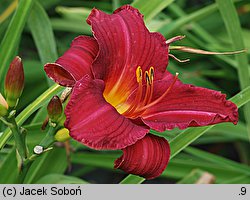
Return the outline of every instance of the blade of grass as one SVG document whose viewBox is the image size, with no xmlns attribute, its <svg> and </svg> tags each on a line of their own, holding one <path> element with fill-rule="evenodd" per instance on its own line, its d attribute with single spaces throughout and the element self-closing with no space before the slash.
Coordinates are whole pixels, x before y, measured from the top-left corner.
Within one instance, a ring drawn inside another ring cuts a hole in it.
<svg viewBox="0 0 250 200">
<path fill-rule="evenodd" d="M 192 158 L 187 159 L 174 157 L 175 158 L 170 161 L 166 169 L 161 176 L 161 177 L 165 177 L 179 180 L 188 175 L 192 170 L 196 169 L 200 169 L 208 172 L 212 174 L 216 177 L 216 183 L 221 183 L 226 180 L 235 178 L 240 176 L 247 175 L 244 173 L 238 172 L 220 165 L 214 163 L 206 162 L 202 161 L 204 160 L 196 160 Z"/>
<path fill-rule="evenodd" d="M 175 31 L 179 29 L 183 26 L 190 23 L 191 21 L 192 23 L 194 22 L 202 19 L 213 13 L 218 10 L 218 7 L 216 3 L 210 5 L 193 12 L 190 14 L 186 16 L 181 17 L 176 20 L 175 20 L 166 26 L 162 27 L 159 31 L 165 36 L 167 36 L 172 35 Z M 238 2 L 240 0 L 234 0 L 234 2 Z"/>
<path fill-rule="evenodd" d="M 233 48 L 237 50 L 238 49 L 240 50 L 245 49 L 240 23 L 237 13 L 237 12 L 233 3 L 232 0 L 216 0 L 217 5 L 218 3 L 219 10 L 221 14 L 228 33 L 232 41 L 233 47 Z M 238 73 L 241 90 L 249 86 L 250 85 L 250 81 L 249 77 L 250 77 L 248 61 L 247 54 L 243 53 L 242 54 L 236 55 L 235 54 L 235 58 L 238 64 Z M 250 141 L 250 114 L 249 116 L 250 110 L 250 103 L 244 105 L 243 109 L 246 122 L 247 129 L 248 131 L 249 139 Z"/>
<path fill-rule="evenodd" d="M 219 124 L 215 126 L 215 127 L 211 129 L 210 133 L 214 135 L 220 133 L 221 136 L 225 137 L 229 136 L 228 137 L 234 138 L 234 140 L 238 140 L 239 139 L 243 141 L 248 141 L 248 136 L 245 124 L 241 122 L 238 122 L 237 126 L 236 126 L 232 124 L 227 123 L 223 124 Z"/>
<path fill-rule="evenodd" d="M 248 165 L 250 165 L 250 158 L 249 160 L 250 156 L 249 151 L 250 148 L 249 143 L 235 142 L 234 145 L 235 143 L 235 148 L 239 156 L 240 162 L 244 163 Z"/>
<path fill-rule="evenodd" d="M 0 16 L 0 24 L 12 14 L 16 8 L 18 3 L 18 0 L 14 0 L 9 6 L 7 9 L 6 7 L 6 9 Z"/>
<path fill-rule="evenodd" d="M 120 182 L 120 184 L 138 184 L 142 183 L 145 179 L 141 177 L 134 175 L 130 174 L 132 175 L 129 175 Z"/>
<path fill-rule="evenodd" d="M 47 152 L 43 155 L 35 160 L 32 164 L 25 178 L 24 182 L 25 184 L 29 184 L 37 182 L 40 178 L 48 174 L 52 173 L 63 174 L 67 168 L 67 164 L 66 153 L 65 149 L 54 147 L 52 151 Z"/>
<path fill-rule="evenodd" d="M 71 176 L 80 177 L 81 177 L 86 174 L 90 172 L 91 172 L 97 168 L 89 166 L 84 166 L 84 167 L 77 169 L 73 170 L 70 174 Z"/>
<path fill-rule="evenodd" d="M 169 24 L 168 25 L 163 27 L 159 30 L 164 36 L 168 36 L 173 34 L 175 31 L 179 29 L 183 26 L 191 22 L 194 22 L 206 17 L 211 14 L 217 10 L 217 3 L 216 5 L 215 3 L 210 5 L 193 12 L 193 13 L 184 16 L 179 18 L 178 19 L 173 21 Z"/>
<path fill-rule="evenodd" d="M 246 165 L 242 164 L 240 164 L 231 160 L 224 158 L 220 156 L 216 155 L 191 147 L 188 147 L 184 149 L 185 152 L 202 159 L 205 161 L 210 161 L 210 162 L 218 164 L 222 166 L 225 166 L 225 168 L 233 169 L 235 171 L 241 172 L 250 176 L 250 167 Z"/>
<path fill-rule="evenodd" d="M 62 91 L 62 87 L 56 84 L 55 84 L 47 90 L 32 103 L 28 106 L 18 115 L 16 119 L 17 123 L 19 126 L 23 124 L 27 118 L 31 116 L 35 111 L 44 105 L 49 101 L 52 96 Z M 7 128 L 3 133 L 0 138 L 0 150 L 2 149 L 8 140 L 11 136 L 11 132 L 10 129 Z"/>
<path fill-rule="evenodd" d="M 225 134 L 216 134 L 212 135 L 208 134 L 211 130 L 211 128 L 206 134 L 196 140 L 191 144 L 196 145 L 204 145 L 211 144 L 222 143 L 226 143 L 235 142 L 237 138 L 236 139 L 233 137 L 228 136 Z M 247 140 L 248 142 L 248 137 Z"/>
<path fill-rule="evenodd" d="M 100 1 L 93 0 L 91 1 L 92 0 L 89 0 L 85 1 L 64 1 L 63 4 L 65 6 L 76 7 L 80 7 L 91 8 L 91 9 L 95 7 L 95 8 L 105 11 L 110 11 L 111 13 L 112 9 L 112 4 L 110 2 Z M 122 0 L 124 1 L 126 0 Z"/>
<path fill-rule="evenodd" d="M 22 32 L 27 18 L 30 12 L 30 10 L 34 1 L 32 0 L 20 0 L 16 11 L 9 25 L 4 37 L 3 41 L 1 42 L 0 49 L 0 80 L 4 80 L 5 75 L 7 71 L 8 67 L 7 67 L 12 59 L 16 50 L 20 36 Z M 0 81 L 0 91 L 2 90 L 4 81 Z"/>
<path fill-rule="evenodd" d="M 85 152 L 81 153 L 75 153 L 71 155 L 71 161 L 74 163 L 86 165 L 87 164 L 88 166 L 99 167 L 107 169 L 111 169 L 114 170 L 113 165 L 114 159 L 120 156 L 120 154 L 116 153 L 102 154 L 92 153 L 88 153 Z"/>
<path fill-rule="evenodd" d="M 36 183 L 37 184 L 86 184 L 89 182 L 86 182 L 86 181 L 76 177 L 70 176 L 59 174 L 54 173 L 52 174 L 53 173 L 46 175 L 39 179 Z"/>
<path fill-rule="evenodd" d="M 89 14 L 90 14 L 92 9 L 87 8 L 71 7 L 57 6 L 56 8 L 56 12 L 62 16 L 64 20 L 65 19 L 79 20 L 83 21 L 83 20 L 88 18 Z M 86 22 L 86 26 L 90 26 L 87 24 Z"/>
<path fill-rule="evenodd" d="M 39 3 L 39 2 L 35 1 L 31 12 L 28 21 L 28 25 L 31 32 L 37 48 L 42 65 L 43 65 L 49 62 L 54 62 L 58 57 L 55 40 L 50 20 L 47 14 L 44 9 Z M 53 81 L 46 76 L 47 81 L 50 86 L 52 85 Z"/>
<path fill-rule="evenodd" d="M 216 42 L 215 38 L 209 33 L 198 24 L 196 23 L 192 23 L 192 30 L 205 40 L 207 42 L 212 42 L 210 43 Z M 183 18 L 188 16 L 189 15 L 185 13 L 185 11 L 180 8 L 178 4 L 174 3 L 172 4 L 168 7 L 168 11 L 169 10 L 175 14 L 176 16 L 180 18 L 183 17 Z"/>
<path fill-rule="evenodd" d="M 149 21 L 159 13 L 165 8 L 173 2 L 175 0 L 153 0 L 149 1 L 141 0 L 135 0 L 131 5 L 136 8 L 139 9 L 142 14 L 144 14 L 144 18 L 146 22 Z"/>
<path fill-rule="evenodd" d="M 38 1 L 46 10 L 52 7 L 53 6 L 54 6 L 60 3 L 62 0 L 38 0 Z"/>
<path fill-rule="evenodd" d="M 0 167 L 1 174 L 0 179 L 0 184 L 4 184 L 13 183 L 11 184 L 17 183 L 17 176 L 18 174 L 17 163 L 16 159 L 12 159 L 15 158 L 16 154 L 15 148 L 12 148 L 11 152 L 10 152 L 2 162 L 1 166 Z"/>
<path fill-rule="evenodd" d="M 192 170 L 187 176 L 186 176 L 182 179 L 177 182 L 177 184 L 194 184 L 198 182 L 204 175 L 208 175 L 208 172 L 207 172 L 203 170 L 197 169 Z M 208 181 L 211 181 L 213 184 L 214 179 L 215 179 L 213 175 L 209 173 L 211 179 Z"/>
<path fill-rule="evenodd" d="M 8 27 L 9 23 L 11 19 L 9 18 L 6 19 L 6 20 L 1 23 L 0 30 L 0 44 L 2 42 L 6 31 Z"/>
<path fill-rule="evenodd" d="M 231 179 L 220 182 L 223 184 L 250 184 L 250 176 L 242 175 L 244 176 L 241 176 Z"/>
<path fill-rule="evenodd" d="M 84 20 L 80 20 L 64 19 L 55 18 L 51 19 L 53 30 L 60 31 L 70 32 L 83 34 L 87 35 L 91 35 L 92 34 L 91 29 Z"/>
<path fill-rule="evenodd" d="M 113 10 L 115 10 L 121 6 L 121 4 L 120 0 L 112 0 L 112 6 Z"/>
</svg>

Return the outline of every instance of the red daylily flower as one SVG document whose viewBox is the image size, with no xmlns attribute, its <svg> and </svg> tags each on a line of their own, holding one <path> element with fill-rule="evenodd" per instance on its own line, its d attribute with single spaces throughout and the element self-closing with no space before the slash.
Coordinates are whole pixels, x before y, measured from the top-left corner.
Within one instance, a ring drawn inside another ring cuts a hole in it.
<svg viewBox="0 0 250 200">
<path fill-rule="evenodd" d="M 65 126 L 69 129 L 71 137 L 94 149 L 123 149 L 124 155 L 115 161 L 115 167 L 120 168 L 127 172 L 139 175 L 149 179 L 159 176 L 166 167 L 170 156 L 170 149 L 167 141 L 163 138 L 148 134 L 151 128 L 158 131 L 170 130 L 176 127 L 183 129 L 196 126 L 204 126 L 224 122 L 232 122 L 236 124 L 238 120 L 238 113 L 236 105 L 226 100 L 225 95 L 219 92 L 191 85 L 184 84 L 165 69 L 168 63 L 169 44 L 160 33 L 150 33 L 143 22 L 143 17 L 138 10 L 127 5 L 118 9 L 110 15 L 94 8 L 86 21 L 91 25 L 94 37 L 80 36 L 74 39 L 69 50 L 54 63 L 45 64 L 45 70 L 48 76 L 61 85 L 73 87 L 73 91 L 69 102 L 65 110 L 66 118 Z"/>
</svg>

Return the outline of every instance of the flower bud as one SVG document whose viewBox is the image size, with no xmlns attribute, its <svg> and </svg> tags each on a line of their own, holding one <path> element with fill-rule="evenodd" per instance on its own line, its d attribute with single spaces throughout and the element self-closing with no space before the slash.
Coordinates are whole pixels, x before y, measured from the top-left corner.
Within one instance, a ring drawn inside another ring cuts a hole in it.
<svg viewBox="0 0 250 200">
<path fill-rule="evenodd" d="M 69 130 L 67 128 L 63 128 L 58 131 L 57 132 L 55 135 L 55 140 L 60 142 L 64 142 L 70 139 L 71 138 L 69 134 Z"/>
<path fill-rule="evenodd" d="M 0 92 L 0 117 L 7 115 L 8 111 L 8 105 L 6 101 Z"/>
<path fill-rule="evenodd" d="M 51 121 L 53 122 L 57 122 L 60 117 L 61 117 L 62 113 L 63 110 L 61 101 L 59 97 L 55 95 L 56 96 L 53 96 L 49 103 L 47 107 L 48 114 Z"/>
<path fill-rule="evenodd" d="M 5 90 L 6 100 L 9 106 L 11 107 L 15 107 L 18 101 L 18 100 L 22 93 L 24 86 L 24 74 L 23 65 L 20 57 L 16 56 L 11 63 L 8 71 L 6 76 L 5 83 Z"/>
</svg>

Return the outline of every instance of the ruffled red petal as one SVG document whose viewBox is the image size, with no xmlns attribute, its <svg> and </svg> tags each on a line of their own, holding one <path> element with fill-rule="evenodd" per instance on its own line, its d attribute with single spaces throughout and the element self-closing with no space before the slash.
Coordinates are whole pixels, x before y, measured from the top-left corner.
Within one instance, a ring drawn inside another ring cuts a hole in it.
<svg viewBox="0 0 250 200">
<path fill-rule="evenodd" d="M 138 140 L 144 137 L 149 130 L 148 126 L 143 126 L 137 125 L 130 120 L 119 114 L 113 106 L 106 102 L 103 96 L 104 83 L 102 80 L 96 79 L 94 80 L 88 76 L 84 76 L 80 81 L 77 81 L 73 89 L 72 95 L 68 104 L 65 110 L 66 118 L 65 127 L 69 129 L 71 136 L 78 141 L 92 148 L 97 149 L 120 149 L 124 148 L 129 145 L 134 144 Z"/>
<path fill-rule="evenodd" d="M 170 156 L 170 148 L 168 142 L 164 138 L 149 134 L 142 139 L 138 141 L 134 144 L 123 149 L 123 155 L 115 161 L 114 167 L 121 169 L 126 172 L 132 174 L 138 175 L 146 178 L 147 179 L 152 179 L 157 177 L 161 175 L 161 174 L 165 169 L 168 163 Z"/>
<path fill-rule="evenodd" d="M 126 97 L 137 87 L 136 74 L 136 70 L 139 65 L 143 71 L 148 70 L 151 66 L 155 67 L 155 80 L 160 79 L 165 70 L 168 63 L 168 46 L 164 37 L 159 33 L 150 33 L 143 22 L 143 17 L 138 10 L 128 5 L 121 7 L 111 15 L 105 13 L 94 8 L 86 21 L 92 26 L 93 34 L 99 45 L 99 53 L 93 65 L 93 72 L 96 78 L 103 79 L 106 85 L 104 94 L 115 93 L 121 93 Z"/>
<path fill-rule="evenodd" d="M 88 74 L 89 76 L 93 76 L 91 67 L 92 63 L 96 56 L 98 52 L 98 45 L 95 39 L 87 36 L 79 36 L 73 40 L 69 49 L 54 63 L 49 63 L 44 66 L 45 71 L 50 78 L 61 85 L 66 86 L 73 86 L 77 80 L 80 80 L 84 75 Z"/>
<path fill-rule="evenodd" d="M 142 115 L 142 119 L 147 126 L 158 131 L 163 131 L 172 129 L 176 127 L 183 129 L 190 127 L 199 126 L 203 126 L 225 122 L 231 122 L 237 125 L 238 117 L 238 109 L 236 105 L 230 101 L 226 100 L 226 95 L 220 93 L 216 91 L 200 87 L 196 87 L 192 85 L 184 84 L 178 80 L 170 91 L 163 100 L 162 100 L 157 104 L 147 109 L 146 112 Z M 154 89 L 153 100 L 157 99 L 160 96 L 164 93 L 173 81 L 174 77 L 169 73 L 167 71 L 163 80 L 155 82 Z"/>
</svg>

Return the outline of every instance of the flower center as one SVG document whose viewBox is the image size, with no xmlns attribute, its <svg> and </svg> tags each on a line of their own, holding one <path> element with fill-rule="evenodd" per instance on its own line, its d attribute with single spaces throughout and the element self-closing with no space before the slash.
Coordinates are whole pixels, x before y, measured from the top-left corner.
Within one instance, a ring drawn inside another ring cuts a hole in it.
<svg viewBox="0 0 250 200">
<path fill-rule="evenodd" d="M 154 76 L 155 72 L 153 67 L 150 67 L 148 71 L 143 72 L 140 66 L 138 66 L 135 73 L 136 74 L 136 78 L 138 85 L 132 100 L 129 97 L 124 101 L 118 104 L 117 104 L 112 101 L 107 101 L 110 103 L 114 106 L 119 113 L 127 117 L 127 118 L 131 118 L 134 119 L 140 116 L 149 108 L 155 105 L 159 102 L 167 95 L 174 85 L 177 80 L 178 74 L 177 72 L 176 75 L 173 81 L 166 91 L 158 98 L 152 101 L 153 97 L 154 87 Z M 142 83 L 145 82 L 145 84 Z"/>
<path fill-rule="evenodd" d="M 125 116 L 131 118 L 135 118 L 137 114 L 138 115 L 143 111 L 143 107 L 150 103 L 153 95 L 153 86 L 154 72 L 154 68 L 152 67 L 150 67 L 149 71 L 145 71 L 144 76 L 145 81 L 146 85 L 146 89 L 144 91 L 143 88 L 143 72 L 140 66 L 136 68 L 136 78 L 138 85 L 138 86 L 135 97 L 129 104 L 129 106 L 124 112 L 120 113 Z"/>
</svg>

